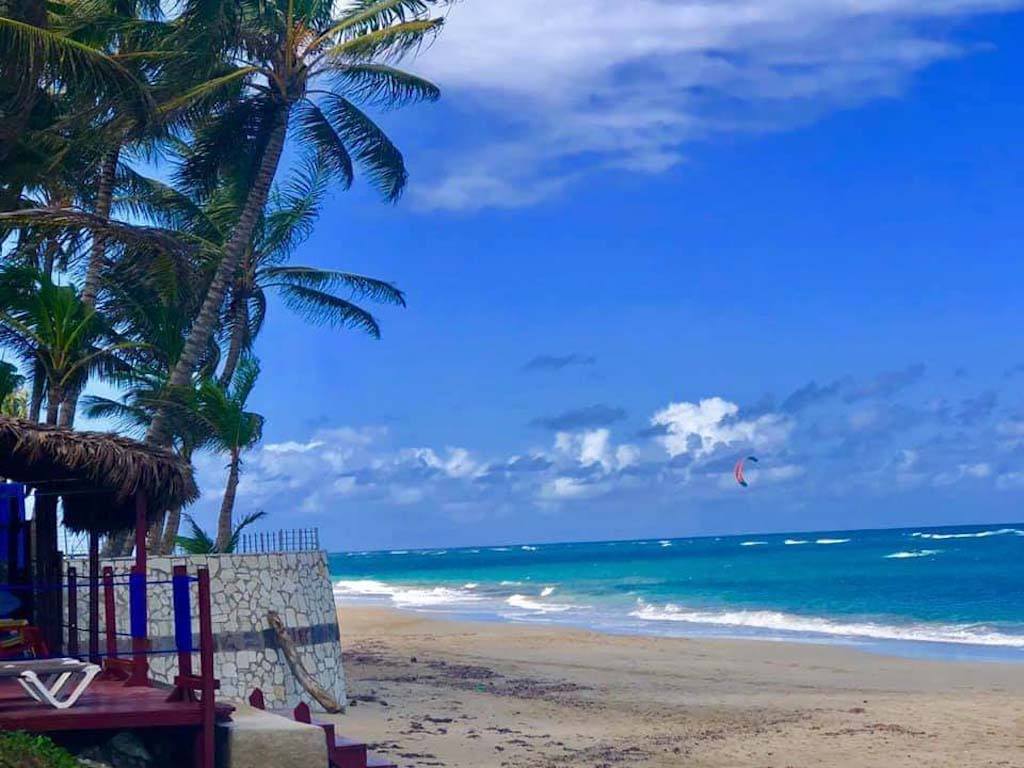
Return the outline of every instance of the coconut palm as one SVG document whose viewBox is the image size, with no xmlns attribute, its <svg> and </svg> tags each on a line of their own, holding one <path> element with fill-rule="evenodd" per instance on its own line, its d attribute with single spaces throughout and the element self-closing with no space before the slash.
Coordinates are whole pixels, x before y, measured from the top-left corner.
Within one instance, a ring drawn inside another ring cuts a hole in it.
<svg viewBox="0 0 1024 768">
<path fill-rule="evenodd" d="M 140 346 L 134 342 L 121 340 L 100 314 L 84 305 L 74 285 L 56 285 L 50 277 L 30 268 L 14 266 L 0 271 L 0 342 L 20 356 L 27 365 L 39 367 L 46 381 L 47 423 L 68 426 L 68 414 L 59 411 L 68 393 L 82 391 L 91 374 L 110 379 L 131 370 L 123 355 Z"/>
<path fill-rule="evenodd" d="M 213 449 L 229 456 L 228 475 L 218 519 L 216 544 L 218 551 L 224 551 L 233 533 L 232 517 L 242 465 L 242 454 L 257 444 L 262 436 L 264 418 L 260 415 L 246 410 L 248 400 L 259 374 L 259 365 L 255 358 L 245 356 L 239 364 L 234 380 L 229 388 L 222 387 L 218 382 L 210 378 L 203 380 L 195 393 L 193 414 L 210 436 L 209 443 Z"/>
<path fill-rule="evenodd" d="M 311 323 L 360 330 L 378 339 L 381 331 L 376 317 L 357 302 L 365 300 L 405 307 L 405 296 L 393 283 L 349 272 L 288 264 L 290 257 L 311 232 L 327 190 L 328 173 L 310 164 L 301 168 L 284 186 L 272 190 L 267 211 L 257 222 L 252 244 L 244 251 L 235 279 L 229 287 L 221 315 L 221 330 L 225 343 L 225 361 L 218 381 L 224 386 L 230 383 L 241 356 L 250 349 L 266 318 L 268 292 L 276 292 L 286 306 Z M 117 200 L 114 207 L 128 214 L 149 219 L 165 227 L 180 227 L 192 236 L 204 238 L 212 248 L 222 245 L 238 212 L 232 194 L 216 194 L 204 205 L 174 188 L 154 180 L 135 175 L 131 183 L 131 193 Z"/>
<path fill-rule="evenodd" d="M 386 200 L 395 201 L 405 186 L 407 175 L 402 154 L 358 104 L 386 107 L 439 98 L 438 87 L 395 66 L 400 60 L 438 32 L 443 20 L 429 15 L 440 0 L 356 0 L 336 14 L 333 0 L 191 0 L 184 5 L 183 18 L 190 30 L 200 31 L 188 42 L 196 56 L 207 50 L 228 50 L 237 67 L 222 80 L 240 85 L 238 98 L 214 109 L 211 117 L 194 130 L 194 151 L 178 173 L 182 183 L 205 197 L 225 180 L 241 180 L 239 214 L 224 244 L 223 253 L 169 383 L 174 386 L 186 385 L 202 352 L 216 331 L 225 296 L 235 279 L 241 259 L 252 240 L 279 165 L 290 128 L 300 140 L 301 149 L 346 186 L 352 182 L 355 164 L 361 167 Z M 158 413 L 147 438 L 157 444 L 166 444 L 164 417 Z M 205 85 L 181 97 L 195 100 Z"/>
</svg>

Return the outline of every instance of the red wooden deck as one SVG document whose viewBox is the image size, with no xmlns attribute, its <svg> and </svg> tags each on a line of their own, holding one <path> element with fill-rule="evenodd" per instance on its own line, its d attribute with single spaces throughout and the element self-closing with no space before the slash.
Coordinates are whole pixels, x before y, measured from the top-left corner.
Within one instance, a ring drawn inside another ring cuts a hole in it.
<svg viewBox="0 0 1024 768">
<path fill-rule="evenodd" d="M 137 728 L 202 726 L 203 720 L 201 704 L 196 701 L 168 701 L 171 690 L 146 687 L 126 687 L 122 681 L 96 679 L 73 707 L 63 710 L 58 710 L 30 699 L 22 688 L 13 680 L 0 680 L 0 730 L 23 730 L 36 733 L 43 732 L 108 729 L 117 730 Z M 216 704 L 217 719 L 227 718 L 233 708 L 228 705 Z"/>
</svg>

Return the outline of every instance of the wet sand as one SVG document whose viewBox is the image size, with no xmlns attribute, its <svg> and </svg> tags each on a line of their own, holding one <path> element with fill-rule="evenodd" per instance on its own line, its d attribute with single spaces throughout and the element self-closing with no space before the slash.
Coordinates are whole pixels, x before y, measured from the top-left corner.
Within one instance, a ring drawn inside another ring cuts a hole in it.
<svg viewBox="0 0 1024 768">
<path fill-rule="evenodd" d="M 339 611 L 350 702 L 348 712 L 335 718 L 345 735 L 367 740 L 402 766 L 462 768 L 652 766 L 803 768 L 810 767 L 1024 767 L 1024 664 L 970 663 L 890 658 L 845 647 L 775 642 L 614 636 L 550 626 L 456 622 L 385 609 L 345 606 Z"/>
</svg>

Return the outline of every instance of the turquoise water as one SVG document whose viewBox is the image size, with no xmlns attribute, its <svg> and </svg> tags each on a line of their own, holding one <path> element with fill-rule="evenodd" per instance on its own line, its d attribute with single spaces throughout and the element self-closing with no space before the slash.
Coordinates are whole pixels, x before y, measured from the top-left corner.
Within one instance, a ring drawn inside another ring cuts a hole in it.
<svg viewBox="0 0 1024 768">
<path fill-rule="evenodd" d="M 330 555 L 330 568 L 338 600 L 385 605 L 455 617 L 521 622 L 562 623 L 612 632 L 661 635 L 747 637 L 855 644 L 874 650 L 904 654 L 1024 661 L 1024 523 L 958 527 L 804 533 L 379 552 L 355 552 Z"/>
</svg>

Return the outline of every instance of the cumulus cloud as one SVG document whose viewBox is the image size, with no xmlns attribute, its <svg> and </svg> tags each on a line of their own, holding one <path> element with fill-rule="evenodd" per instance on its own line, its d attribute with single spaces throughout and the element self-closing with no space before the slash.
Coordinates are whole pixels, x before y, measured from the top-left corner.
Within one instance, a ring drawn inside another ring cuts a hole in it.
<svg viewBox="0 0 1024 768">
<path fill-rule="evenodd" d="M 651 420 L 652 426 L 664 428 L 665 434 L 657 438 L 671 457 L 683 454 L 692 454 L 697 457 L 709 455 L 720 447 L 736 445 L 759 449 L 782 445 L 792 428 L 792 423 L 785 417 L 778 414 L 763 414 L 754 419 L 738 419 L 739 406 L 720 397 L 710 397 L 696 403 L 686 402 L 673 403 L 654 414 Z"/>
<path fill-rule="evenodd" d="M 412 190 L 419 205 L 433 210 L 526 206 L 562 193 L 571 184 L 599 168 L 654 175 L 685 162 L 687 145 L 722 135 L 780 130 L 811 121 L 831 111 L 903 93 L 915 75 L 932 64 L 971 52 L 949 34 L 953 23 L 984 13 L 1021 8 L 1021 0 L 866 0 L 721 0 L 711 4 L 685 0 L 635 0 L 629 2 L 517 0 L 459 4 L 449 14 L 443 40 L 422 55 L 418 68 L 445 86 L 448 104 L 487 124 L 489 130 L 438 153 L 433 179 Z"/>
</svg>

